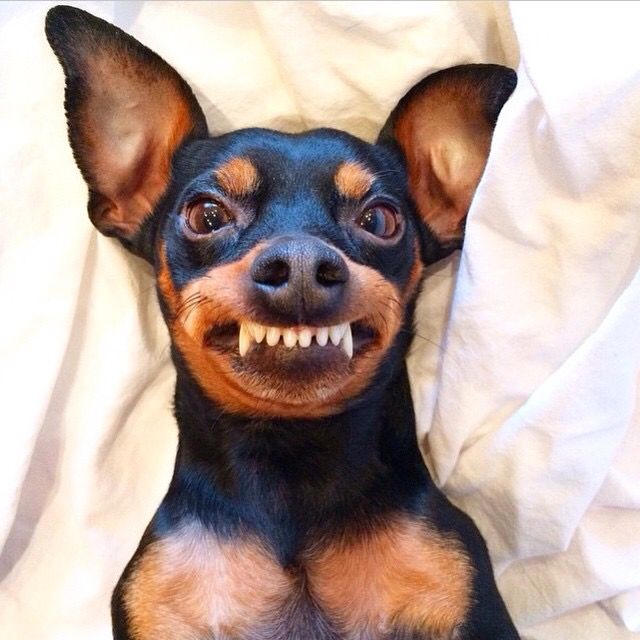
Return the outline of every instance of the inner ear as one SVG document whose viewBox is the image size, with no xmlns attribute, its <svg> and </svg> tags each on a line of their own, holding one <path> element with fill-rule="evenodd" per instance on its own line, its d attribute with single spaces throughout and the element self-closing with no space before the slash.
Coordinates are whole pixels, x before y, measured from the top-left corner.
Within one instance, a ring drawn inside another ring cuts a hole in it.
<svg viewBox="0 0 640 640">
<path fill-rule="evenodd" d="M 380 135 L 379 142 L 391 140 L 398 144 L 406 160 L 410 192 L 421 217 L 442 245 L 448 248 L 456 248 L 460 246 L 464 231 L 464 223 L 473 196 L 485 167 L 490 148 L 492 134 L 500 110 L 515 88 L 517 80 L 514 70 L 498 65 L 473 64 L 455 67 L 434 73 L 413 87 L 401 100 L 390 116 Z"/>
<path fill-rule="evenodd" d="M 76 161 L 89 187 L 89 215 L 96 227 L 106 235 L 115 235 L 129 243 L 155 207 L 168 185 L 172 155 L 186 138 L 207 136 L 206 120 L 190 88 L 177 72 L 156 54 L 116 27 L 79 9 L 60 6 L 49 10 L 46 21 L 46 35 L 64 70 L 66 80 L 65 99 L 70 141 Z"/>
</svg>

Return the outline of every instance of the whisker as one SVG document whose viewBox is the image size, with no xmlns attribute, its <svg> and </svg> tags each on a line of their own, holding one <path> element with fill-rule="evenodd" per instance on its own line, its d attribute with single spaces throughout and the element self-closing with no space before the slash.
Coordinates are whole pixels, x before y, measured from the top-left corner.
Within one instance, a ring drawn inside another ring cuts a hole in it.
<svg viewBox="0 0 640 640">
<path fill-rule="evenodd" d="M 180 310 L 176 315 L 176 318 L 180 318 L 181 315 L 186 312 L 189 312 L 199 305 L 202 301 L 202 299 L 198 299 L 198 300 L 193 301 L 187 305 L 183 306 Z"/>
<path fill-rule="evenodd" d="M 201 295 L 198 291 L 185 299 L 178 307 L 176 311 L 176 316 L 179 316 L 185 308 L 191 304 L 195 300 L 200 299 Z"/>
<path fill-rule="evenodd" d="M 215 305 L 215 301 L 209 298 L 205 298 L 196 302 L 189 310 L 184 320 L 185 324 L 187 322 L 189 317 L 193 311 L 200 307 L 203 307 L 209 305 L 214 305 L 212 309 L 220 308 L 221 305 Z"/>
</svg>

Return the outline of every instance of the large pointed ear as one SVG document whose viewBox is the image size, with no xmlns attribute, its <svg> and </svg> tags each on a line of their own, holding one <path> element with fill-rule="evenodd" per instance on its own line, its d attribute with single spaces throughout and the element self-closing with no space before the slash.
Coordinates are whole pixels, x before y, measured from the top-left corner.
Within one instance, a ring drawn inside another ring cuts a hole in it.
<svg viewBox="0 0 640 640">
<path fill-rule="evenodd" d="M 515 88 L 517 80 L 514 70 L 498 65 L 475 64 L 454 67 L 432 74 L 413 87 L 401 100 L 390 116 L 379 137 L 380 144 L 394 140 L 402 151 L 407 164 L 409 188 L 419 214 L 444 248 L 453 249 L 461 246 L 465 219 L 473 196 L 486 164 L 493 131 L 500 110 Z"/>
<path fill-rule="evenodd" d="M 66 6 L 58 6 L 48 11 L 45 30 L 48 41 L 62 65 L 66 78 L 65 101 L 70 141 L 76 161 L 89 188 L 89 217 L 102 234 L 118 236 L 124 244 L 135 250 L 134 238 L 168 186 L 172 155 L 186 138 L 207 136 L 205 117 L 190 88 L 177 72 L 156 54 L 116 27 L 82 10 Z"/>
</svg>

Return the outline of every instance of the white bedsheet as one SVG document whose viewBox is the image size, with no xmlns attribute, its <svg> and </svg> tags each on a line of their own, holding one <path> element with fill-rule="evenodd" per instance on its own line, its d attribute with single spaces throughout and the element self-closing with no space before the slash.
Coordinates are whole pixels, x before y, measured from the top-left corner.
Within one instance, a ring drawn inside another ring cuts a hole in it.
<svg viewBox="0 0 640 640">
<path fill-rule="evenodd" d="M 428 465 L 449 496 L 474 517 L 488 541 L 502 593 L 524 637 L 531 640 L 630 640 L 640 633 L 640 424 L 637 396 L 640 356 L 640 6 L 635 3 L 324 3 L 80 3 L 79 5 L 114 22 L 159 52 L 186 77 L 202 100 L 213 132 L 254 124 L 292 130 L 334 125 L 371 140 L 399 97 L 426 72 L 460 63 L 491 61 L 518 67 L 519 85 L 500 117 L 489 162 L 471 209 L 464 252 L 431 268 L 418 309 L 418 334 L 410 359 L 414 397 Z M 0 408 L 2 425 L 0 455 L 0 637 L 4 640 L 107 640 L 109 593 L 168 484 L 177 432 L 170 413 L 173 374 L 148 266 L 90 228 L 85 211 L 86 192 L 66 142 L 62 100 L 62 74 L 41 33 L 48 3 L 0 4 Z"/>
</svg>

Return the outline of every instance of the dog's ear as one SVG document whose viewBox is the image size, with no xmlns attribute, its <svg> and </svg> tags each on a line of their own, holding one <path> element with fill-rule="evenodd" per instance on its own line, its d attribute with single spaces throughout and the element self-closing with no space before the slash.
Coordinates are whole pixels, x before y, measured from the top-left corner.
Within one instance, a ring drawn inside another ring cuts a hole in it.
<svg viewBox="0 0 640 640">
<path fill-rule="evenodd" d="M 76 161 L 89 188 L 89 217 L 102 234 L 115 236 L 134 251 L 138 250 L 136 237 L 168 186 L 172 156 L 181 143 L 191 137 L 204 137 L 208 134 L 205 117 L 192 91 L 178 73 L 156 54 L 116 27 L 82 10 L 60 5 L 47 12 L 45 34 L 64 70 L 66 79 L 65 100 L 70 142 Z"/>
<path fill-rule="evenodd" d="M 483 172 L 489 152 L 492 134 L 500 110 L 515 88 L 517 80 L 514 70 L 498 65 L 474 64 L 454 67 L 431 74 L 415 86 L 400 100 L 381 132 L 378 142 L 382 144 L 392 141 L 400 147 L 407 165 L 409 188 L 419 214 L 444 249 L 451 250 L 461 246 L 465 219 L 474 193 Z"/>
</svg>

